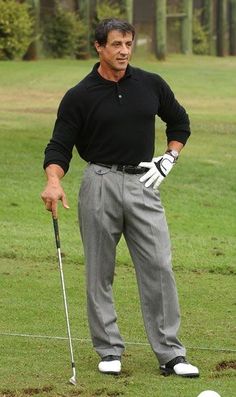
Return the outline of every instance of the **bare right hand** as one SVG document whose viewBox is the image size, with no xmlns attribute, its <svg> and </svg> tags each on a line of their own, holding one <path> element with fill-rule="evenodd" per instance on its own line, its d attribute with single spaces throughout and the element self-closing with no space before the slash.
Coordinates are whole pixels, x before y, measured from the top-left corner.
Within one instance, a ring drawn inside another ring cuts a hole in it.
<svg viewBox="0 0 236 397">
<path fill-rule="evenodd" d="M 48 181 L 44 191 L 42 192 L 41 197 L 45 204 L 46 210 L 51 211 L 54 218 L 57 218 L 57 205 L 59 200 L 62 201 L 62 204 L 65 209 L 69 209 L 66 196 L 64 191 L 59 181 L 57 183 Z"/>
</svg>

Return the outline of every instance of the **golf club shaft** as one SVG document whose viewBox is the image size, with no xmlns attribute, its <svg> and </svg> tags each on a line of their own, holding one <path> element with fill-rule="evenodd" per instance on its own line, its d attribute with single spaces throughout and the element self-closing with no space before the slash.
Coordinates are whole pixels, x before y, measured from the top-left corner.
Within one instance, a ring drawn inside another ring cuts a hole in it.
<svg viewBox="0 0 236 397">
<path fill-rule="evenodd" d="M 76 376 L 74 357 L 73 352 L 73 350 L 72 341 L 70 327 L 68 311 L 67 299 L 66 294 L 64 277 L 62 263 L 61 250 L 59 232 L 58 219 L 53 217 L 52 216 L 54 229 L 58 258 L 59 266 L 61 283 L 63 295 L 63 300 L 64 304 L 65 314 L 69 344 L 71 359 L 71 360 L 73 375 L 74 381 Z"/>
</svg>

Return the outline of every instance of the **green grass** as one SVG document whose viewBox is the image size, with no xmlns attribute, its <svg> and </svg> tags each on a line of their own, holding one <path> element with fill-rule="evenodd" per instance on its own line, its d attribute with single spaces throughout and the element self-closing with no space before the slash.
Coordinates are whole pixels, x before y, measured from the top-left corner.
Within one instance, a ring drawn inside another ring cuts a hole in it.
<svg viewBox="0 0 236 397">
<path fill-rule="evenodd" d="M 236 360 L 235 331 L 235 265 L 236 225 L 235 218 L 236 196 L 235 135 L 236 81 L 236 58 L 230 57 L 224 58 L 171 56 L 165 63 L 149 60 L 144 62 L 137 56 L 133 64 L 161 75 L 169 82 L 179 99 L 187 109 L 191 119 L 192 135 L 175 168 L 161 187 L 162 200 L 165 207 L 172 239 L 173 261 L 179 293 L 182 315 L 181 339 L 188 348 L 188 358 L 201 368 L 201 378 L 193 380 L 160 377 L 156 360 L 147 342 L 141 317 L 134 271 L 125 243 L 122 239 L 117 250 L 117 266 L 114 289 L 120 330 L 127 343 L 122 375 L 116 378 L 103 376 L 96 370 L 98 358 L 91 346 L 86 315 L 83 249 L 78 232 L 77 211 L 77 194 L 85 164 L 74 154 L 69 173 L 63 181 L 71 210 L 59 210 L 63 260 L 67 289 L 78 376 L 78 385 L 74 388 L 66 384 L 71 374 L 67 340 L 13 336 L 8 334 L 24 334 L 48 336 L 66 336 L 65 324 L 53 231 L 49 213 L 45 211 L 39 195 L 46 181 L 42 169 L 43 151 L 51 133 L 58 104 L 64 92 L 90 71 L 94 61 L 50 60 L 29 63 L 19 62 L 0 62 L 0 177 L 1 181 L 0 238 L 0 397 L 29 396 L 73 396 L 92 397 L 97 396 L 196 397 L 204 389 L 216 390 L 223 397 L 233 397 L 235 393 L 235 364 Z M 156 154 L 161 154 L 165 147 L 164 125 L 158 120 Z"/>
</svg>

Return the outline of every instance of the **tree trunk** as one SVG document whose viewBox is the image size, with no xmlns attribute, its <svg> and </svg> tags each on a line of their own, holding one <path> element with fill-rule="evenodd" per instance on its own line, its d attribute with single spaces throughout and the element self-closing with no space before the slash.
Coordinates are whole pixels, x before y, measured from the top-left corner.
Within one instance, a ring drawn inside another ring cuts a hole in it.
<svg viewBox="0 0 236 397">
<path fill-rule="evenodd" d="M 86 51 L 88 55 L 89 56 L 91 52 L 90 32 L 91 30 L 91 7 L 90 0 L 80 0 L 79 3 L 79 11 L 81 19 L 85 22 L 87 29 L 87 37 L 86 44 L 87 42 Z"/>
<path fill-rule="evenodd" d="M 213 20 L 214 16 L 214 12 L 213 1 L 211 0 L 205 0 L 205 2 L 203 12 L 203 19 L 204 27 L 205 27 L 208 34 L 209 50 L 209 54 L 211 55 L 215 55 L 216 51 L 216 46 L 214 30 L 214 22 Z"/>
<path fill-rule="evenodd" d="M 236 0 L 230 0 L 230 41 L 229 39 L 230 46 L 229 51 L 230 55 L 236 55 Z"/>
<path fill-rule="evenodd" d="M 134 1 L 132 0 L 125 0 L 125 4 L 127 19 L 132 25 L 133 22 L 133 5 Z"/>
<path fill-rule="evenodd" d="M 182 52 L 185 54 L 191 54 L 192 52 L 192 26 L 193 6 L 193 0 L 183 0 L 183 9 L 186 16 L 183 18 L 182 23 L 181 42 L 182 40 Z"/>
<path fill-rule="evenodd" d="M 166 39 L 167 35 L 166 34 L 166 0 L 156 0 L 156 51 L 156 55 L 159 60 L 165 60 L 166 56 L 166 50 L 167 46 Z"/>
<path fill-rule="evenodd" d="M 26 2 L 32 7 L 33 13 L 35 19 L 34 28 L 34 39 L 30 44 L 26 52 L 23 57 L 23 60 L 29 61 L 38 59 L 40 51 L 40 4 L 40 0 L 33 0 L 29 1 L 29 0 Z"/>
<path fill-rule="evenodd" d="M 227 0 L 218 0 L 217 7 L 217 55 L 220 56 L 225 56 L 226 54 L 226 40 L 227 20 Z"/>
</svg>

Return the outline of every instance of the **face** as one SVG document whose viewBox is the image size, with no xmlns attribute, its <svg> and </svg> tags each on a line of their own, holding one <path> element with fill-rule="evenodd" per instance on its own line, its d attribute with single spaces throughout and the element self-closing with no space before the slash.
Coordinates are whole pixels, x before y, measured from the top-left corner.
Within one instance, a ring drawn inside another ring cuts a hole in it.
<svg viewBox="0 0 236 397">
<path fill-rule="evenodd" d="M 132 39 L 132 33 L 126 33 L 124 36 L 122 32 L 117 30 L 113 30 L 108 33 L 107 42 L 105 45 L 101 46 L 96 41 L 95 46 L 100 58 L 101 65 L 105 66 L 110 69 L 114 71 L 124 71 L 127 67 L 129 61 L 131 57 L 133 40 Z"/>
</svg>

